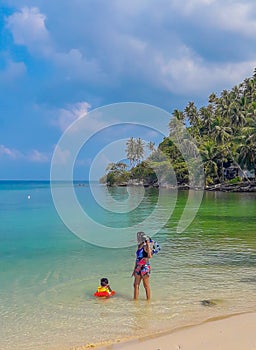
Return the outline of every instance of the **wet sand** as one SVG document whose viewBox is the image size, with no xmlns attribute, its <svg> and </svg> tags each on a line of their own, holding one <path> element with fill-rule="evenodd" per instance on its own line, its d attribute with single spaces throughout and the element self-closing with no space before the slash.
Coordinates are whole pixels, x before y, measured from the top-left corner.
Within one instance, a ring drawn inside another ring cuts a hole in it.
<svg viewBox="0 0 256 350">
<path fill-rule="evenodd" d="M 239 314 L 220 319 L 213 319 L 198 325 L 184 327 L 167 333 L 146 338 L 142 338 L 126 342 L 122 342 L 117 344 L 113 344 L 98 348 L 102 350 L 187 350 L 256 350 L 256 312 L 253 313 Z"/>
</svg>

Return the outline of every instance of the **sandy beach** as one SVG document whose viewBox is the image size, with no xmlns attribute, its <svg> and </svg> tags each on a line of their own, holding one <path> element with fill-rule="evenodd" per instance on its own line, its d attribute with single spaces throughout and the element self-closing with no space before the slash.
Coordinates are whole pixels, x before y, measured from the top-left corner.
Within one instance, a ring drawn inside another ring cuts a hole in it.
<svg viewBox="0 0 256 350">
<path fill-rule="evenodd" d="M 220 319 L 213 319 L 198 325 L 190 326 L 177 329 L 159 336 L 153 336 L 149 338 L 143 338 L 123 343 L 109 345 L 99 348 L 103 350 L 188 350 L 256 350 L 256 312 L 253 313 L 239 314 Z"/>
</svg>

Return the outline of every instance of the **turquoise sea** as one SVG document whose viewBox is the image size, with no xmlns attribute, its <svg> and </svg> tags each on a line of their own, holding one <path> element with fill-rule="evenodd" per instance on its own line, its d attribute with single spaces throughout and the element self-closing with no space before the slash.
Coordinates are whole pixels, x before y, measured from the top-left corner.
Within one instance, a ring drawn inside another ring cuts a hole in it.
<svg viewBox="0 0 256 350">
<path fill-rule="evenodd" d="M 138 302 L 132 300 L 133 290 L 131 274 L 134 265 L 135 245 L 117 249 L 100 247 L 81 240 L 68 229 L 61 220 L 53 203 L 49 182 L 24 181 L 1 181 L 0 187 L 0 350 L 22 349 L 31 350 L 65 350 L 89 344 L 146 335 L 156 332 L 203 321 L 209 318 L 247 311 L 256 311 L 256 193 L 229 193 L 205 192 L 200 208 L 192 224 L 182 233 L 176 233 L 176 229 L 187 199 L 188 192 L 184 191 L 179 192 L 176 205 L 168 223 L 154 236 L 163 249 L 151 260 L 152 270 L 151 278 L 152 298 L 150 303 L 146 303 L 143 287 Z M 92 202 L 92 197 L 88 183 L 73 185 L 82 207 L 100 221 L 108 219 L 107 226 L 124 227 L 124 216 L 111 214 L 105 217 Z M 125 216 L 126 221 L 143 218 L 154 208 L 158 194 L 157 189 L 146 189 L 144 202 L 139 210 Z M 101 277 L 108 277 L 116 295 L 109 299 L 96 299 L 93 294 Z M 111 194 L 115 200 L 121 200 L 127 195 L 126 188 L 116 188 L 111 190 Z M 171 205 L 173 192 L 165 189 L 165 206 Z M 106 187 L 95 184 L 98 196 L 106 197 Z M 209 307 L 201 305 L 201 300 L 213 300 L 216 305 Z M 72 184 L 61 184 L 63 191 Z"/>
</svg>

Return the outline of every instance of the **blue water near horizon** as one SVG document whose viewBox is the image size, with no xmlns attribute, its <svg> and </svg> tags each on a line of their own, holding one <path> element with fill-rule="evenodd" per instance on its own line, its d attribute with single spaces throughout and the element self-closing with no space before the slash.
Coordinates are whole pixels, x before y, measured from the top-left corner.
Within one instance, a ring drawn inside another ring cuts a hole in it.
<svg viewBox="0 0 256 350">
<path fill-rule="evenodd" d="M 50 350 L 69 349 L 87 344 L 147 334 L 201 321 L 211 317 L 239 312 L 256 310 L 256 239 L 255 235 L 256 221 L 256 195 L 252 193 L 205 193 L 198 215 L 188 229 L 182 234 L 176 234 L 175 229 L 188 192 L 181 192 L 173 215 L 170 220 L 155 237 L 162 246 L 161 252 L 152 259 L 152 274 L 151 278 L 152 300 L 150 304 L 146 303 L 143 288 L 138 303 L 132 301 L 133 291 L 131 273 L 133 268 L 135 246 L 124 248 L 112 249 L 96 246 L 81 240 L 66 227 L 58 215 L 52 199 L 49 181 L 0 181 L 0 316 L 2 321 L 0 328 L 0 350 L 9 350 L 15 348 Z M 102 275 L 108 277 L 117 294 L 109 300 L 98 300 L 92 296 Z M 88 182 L 77 181 L 74 185 L 75 190 L 83 206 L 91 205 Z M 154 205 L 157 192 L 148 189 L 146 200 L 150 205 Z M 211 308 L 203 307 L 199 301 L 211 298 L 217 304 Z M 122 200 L 125 190 L 116 188 L 113 195 Z M 105 190 L 99 185 L 98 192 L 105 197 Z M 55 186 L 73 186 L 70 183 L 59 183 Z M 167 191 L 167 204 L 171 194 Z M 141 209 L 138 215 L 145 215 Z"/>
</svg>

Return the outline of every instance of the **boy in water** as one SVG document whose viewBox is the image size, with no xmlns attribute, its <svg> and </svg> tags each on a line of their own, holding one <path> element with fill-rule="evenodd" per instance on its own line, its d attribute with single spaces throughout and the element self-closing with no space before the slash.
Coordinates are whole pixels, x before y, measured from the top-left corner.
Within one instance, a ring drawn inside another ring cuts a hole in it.
<svg viewBox="0 0 256 350">
<path fill-rule="evenodd" d="M 97 290 L 98 293 L 102 293 L 106 292 L 110 294 L 109 295 L 111 294 L 112 290 L 109 284 L 109 282 L 107 278 L 101 278 L 100 283 L 100 285 Z"/>
</svg>

